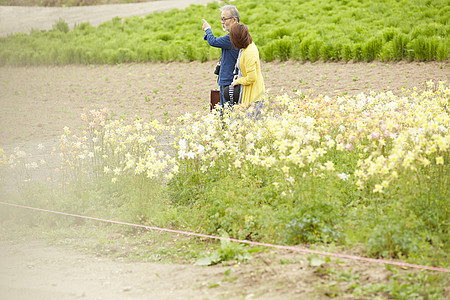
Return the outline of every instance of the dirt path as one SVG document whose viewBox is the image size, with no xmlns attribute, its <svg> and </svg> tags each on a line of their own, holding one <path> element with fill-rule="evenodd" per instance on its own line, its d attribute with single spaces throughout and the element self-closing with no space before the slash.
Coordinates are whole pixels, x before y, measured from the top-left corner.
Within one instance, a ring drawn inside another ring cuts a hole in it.
<svg viewBox="0 0 450 300">
<path fill-rule="evenodd" d="M 105 257 L 83 254 L 67 247 L 49 246 L 43 242 L 37 241 L 22 243 L 15 243 L 0 241 L 0 299 L 43 299 L 127 299 L 197 299 L 201 295 L 208 295 L 214 299 L 217 294 L 214 289 L 208 289 L 210 284 L 220 281 L 225 269 L 221 267 L 215 268 L 202 268 L 189 265 L 146 263 L 115 261 Z"/>
<path fill-rule="evenodd" d="M 56 299 L 60 300 L 71 299 L 184 299 L 329 299 L 329 295 L 343 293 L 352 285 L 354 280 L 337 282 L 324 275 L 324 270 L 337 268 L 341 271 L 358 276 L 360 285 L 387 281 L 391 273 L 383 265 L 370 263 L 332 260 L 319 268 L 310 266 L 306 256 L 298 253 L 269 251 L 262 255 L 255 255 L 250 262 L 243 264 L 230 264 L 205 267 L 183 264 L 171 264 L 136 262 L 126 262 L 105 257 L 82 253 L 67 246 L 51 246 L 41 241 L 18 242 L 0 241 L 0 299 L 30 299 L 39 300 Z M 331 281 L 334 291 L 330 291 L 327 282 Z"/>
<path fill-rule="evenodd" d="M 102 23 L 117 17 L 145 16 L 156 11 L 164 11 L 176 8 L 183 9 L 192 4 L 200 4 L 204 5 L 215 0 L 157 0 L 148 2 L 124 4 L 77 7 L 26 7 L 0 6 L 0 36 L 6 36 L 10 34 L 21 32 L 28 33 L 33 29 L 44 30 L 49 30 L 60 19 L 64 20 L 72 30 L 73 25 L 88 22 L 95 27 Z"/>
</svg>

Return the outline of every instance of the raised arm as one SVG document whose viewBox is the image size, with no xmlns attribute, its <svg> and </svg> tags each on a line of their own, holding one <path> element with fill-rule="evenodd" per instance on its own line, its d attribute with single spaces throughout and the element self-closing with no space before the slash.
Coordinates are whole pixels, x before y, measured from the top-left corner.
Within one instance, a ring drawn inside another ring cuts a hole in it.
<svg viewBox="0 0 450 300">
<path fill-rule="evenodd" d="M 221 37 L 215 37 L 212 32 L 211 28 L 210 27 L 205 30 L 205 33 L 204 40 L 206 40 L 210 46 L 218 48 L 227 49 L 229 50 L 234 49 L 230 39 L 228 35 Z"/>
</svg>

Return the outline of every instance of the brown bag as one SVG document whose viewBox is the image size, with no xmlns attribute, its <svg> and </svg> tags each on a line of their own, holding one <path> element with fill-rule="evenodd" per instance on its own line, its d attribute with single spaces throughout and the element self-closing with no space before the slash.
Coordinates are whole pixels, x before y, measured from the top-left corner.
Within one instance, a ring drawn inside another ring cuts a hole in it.
<svg viewBox="0 0 450 300">
<path fill-rule="evenodd" d="M 213 89 L 211 90 L 210 105 L 210 111 L 211 111 L 215 108 L 216 104 L 219 104 L 220 106 L 220 93 L 218 89 Z"/>
</svg>

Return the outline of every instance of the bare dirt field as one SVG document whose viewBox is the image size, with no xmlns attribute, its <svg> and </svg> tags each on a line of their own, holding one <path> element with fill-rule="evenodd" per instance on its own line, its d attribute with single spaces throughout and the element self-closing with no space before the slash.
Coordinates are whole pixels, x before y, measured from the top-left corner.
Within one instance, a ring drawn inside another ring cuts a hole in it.
<svg viewBox="0 0 450 300">
<path fill-rule="evenodd" d="M 86 254 L 70 247 L 50 245 L 42 241 L 20 241 L 8 239 L 0 241 L 0 299 L 235 299 L 326 299 L 343 294 L 324 289 L 322 284 L 331 278 L 316 268 L 311 268 L 304 254 L 280 251 L 270 251 L 244 264 L 203 267 L 186 264 L 171 264 L 127 262 L 101 255 Z M 163 63 L 82 66 L 0 67 L 0 102 L 2 106 L 0 122 L 0 148 L 11 149 L 18 146 L 32 149 L 41 143 L 54 144 L 66 125 L 74 131 L 79 130 L 82 123 L 80 116 L 85 110 L 107 108 L 117 116 L 132 118 L 136 115 L 146 119 L 155 118 L 163 122 L 186 112 L 208 113 L 210 90 L 216 87 L 213 71 L 215 62 L 173 62 Z M 289 61 L 262 63 L 262 71 L 269 95 L 294 94 L 294 90 L 311 91 L 316 94 L 330 95 L 391 91 L 398 93 L 404 88 L 423 87 L 426 80 L 441 80 L 449 82 L 449 62 L 413 63 L 374 62 L 370 63 L 307 63 Z M 361 284 L 387 282 L 390 272 L 383 265 L 365 262 L 331 260 L 323 269 L 339 266 L 340 270 L 359 274 Z M 347 282 L 333 282 L 337 292 L 349 290 Z M 8 230 L 7 225 L 0 221 L 0 230 Z M 361 297 L 345 296 L 340 299 L 365 299 Z M 199 21 L 199 38 L 203 37 Z M 282 260 L 289 262 L 281 265 Z"/>
<path fill-rule="evenodd" d="M 0 146 L 30 142 L 40 143 L 60 135 L 64 126 L 75 129 L 82 125 L 80 115 L 86 110 L 107 108 L 118 116 L 122 116 L 133 119 L 136 115 L 146 119 L 155 118 L 162 122 L 167 119 L 173 119 L 186 112 L 209 113 L 210 90 L 216 88 L 216 77 L 213 73 L 215 62 L 160 63 L 112 65 L 83 65 L 36 67 L 0 67 L 0 99 L 2 106 L 0 125 Z M 391 91 L 399 95 L 402 88 L 424 87 L 426 80 L 436 80 L 449 81 L 450 71 L 450 62 L 410 63 L 385 63 L 381 62 L 365 63 L 317 63 L 288 61 L 262 63 L 262 70 L 268 95 L 274 96 L 286 93 L 294 97 L 294 90 L 311 91 L 316 95 L 320 94 L 327 95 L 368 93 L 372 90 L 378 92 Z"/>
</svg>

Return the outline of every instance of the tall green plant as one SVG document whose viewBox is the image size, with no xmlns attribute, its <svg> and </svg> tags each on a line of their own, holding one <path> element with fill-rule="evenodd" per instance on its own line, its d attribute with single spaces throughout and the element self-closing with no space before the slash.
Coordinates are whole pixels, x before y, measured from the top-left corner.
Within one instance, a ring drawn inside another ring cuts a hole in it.
<svg viewBox="0 0 450 300">
<path fill-rule="evenodd" d="M 261 58 L 266 61 L 291 59 L 308 60 L 339 60 L 370 61 L 380 58 L 384 60 L 444 60 L 449 58 L 448 19 L 448 11 L 445 1 L 435 1 L 432 6 L 423 1 L 402 1 L 388 0 L 374 4 L 368 0 L 330 1 L 274 1 L 238 0 L 234 3 L 240 11 L 242 22 L 246 23 L 255 42 L 260 49 Z M 29 34 L 16 34 L 0 39 L 0 64 L 7 65 L 142 62 L 149 61 L 196 60 L 203 61 L 219 58 L 220 52 L 212 51 L 203 38 L 200 19 L 206 18 L 210 23 L 216 36 L 221 36 L 225 34 L 221 29 L 219 3 L 213 2 L 206 5 L 192 5 L 184 10 L 174 9 L 170 11 L 150 14 L 145 17 L 115 18 L 96 27 L 86 23 L 75 25 L 72 31 L 64 20 L 59 20 L 50 31 L 45 32 L 34 30 Z"/>
</svg>

